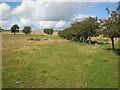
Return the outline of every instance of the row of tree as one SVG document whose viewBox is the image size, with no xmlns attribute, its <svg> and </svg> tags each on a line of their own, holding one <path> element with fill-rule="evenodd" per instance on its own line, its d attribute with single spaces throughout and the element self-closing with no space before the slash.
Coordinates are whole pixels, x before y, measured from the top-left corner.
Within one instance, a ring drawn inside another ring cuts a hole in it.
<svg viewBox="0 0 120 90">
<path fill-rule="evenodd" d="M 15 33 L 19 33 L 19 26 L 16 24 L 12 26 L 10 30 L 11 30 L 11 33 L 14 33 L 15 36 Z M 26 35 L 31 33 L 31 27 L 29 26 L 25 26 L 23 30 L 21 31 L 26 34 Z M 44 33 L 49 34 L 47 35 L 52 35 L 54 31 L 52 30 L 54 29 L 44 29 Z"/>
<path fill-rule="evenodd" d="M 73 22 L 71 25 L 71 27 L 59 32 L 58 34 L 60 34 L 58 35 L 66 39 L 76 41 L 84 42 L 89 43 L 87 42 L 91 43 L 91 38 L 89 37 L 97 36 L 101 34 L 105 36 L 110 38 L 112 43 L 112 49 L 115 50 L 114 45 L 114 38 L 116 37 L 120 37 L 120 12 L 119 14 L 120 10 L 120 6 L 118 6 L 115 11 L 111 11 L 111 14 L 108 8 L 105 9 L 109 12 L 107 13 L 112 15 L 107 19 L 105 20 L 98 19 L 97 17 L 95 18 L 91 17 L 87 18 L 84 20 L 80 22 Z"/>
<path fill-rule="evenodd" d="M 16 24 L 12 26 L 10 30 L 11 30 L 11 33 L 14 33 L 15 36 L 15 33 L 19 33 L 19 26 Z M 31 33 L 31 27 L 29 26 L 25 26 L 22 31 L 22 32 L 26 34 L 26 35 Z"/>
<path fill-rule="evenodd" d="M 97 18 L 96 18 L 91 17 L 87 18 L 83 21 L 79 22 L 75 22 L 71 24 L 71 27 L 59 32 L 58 34 L 60 34 L 58 35 L 69 40 L 77 41 L 84 42 L 88 42 L 88 38 L 90 43 L 91 43 L 91 41 L 90 37 L 98 35 L 99 29 L 98 31 L 99 23 L 97 22 Z"/>
</svg>

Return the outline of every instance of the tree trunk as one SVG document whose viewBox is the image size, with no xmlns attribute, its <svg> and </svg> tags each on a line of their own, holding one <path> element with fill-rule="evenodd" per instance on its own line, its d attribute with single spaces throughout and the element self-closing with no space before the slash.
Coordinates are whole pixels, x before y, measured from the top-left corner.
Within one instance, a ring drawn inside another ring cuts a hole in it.
<svg viewBox="0 0 120 90">
<path fill-rule="evenodd" d="M 14 34 L 15 36 L 15 31 Z"/>
<path fill-rule="evenodd" d="M 83 38 L 83 42 L 85 42 L 84 36 Z"/>
<path fill-rule="evenodd" d="M 81 41 L 82 43 L 84 38 L 82 37 L 81 37 Z"/>
<path fill-rule="evenodd" d="M 88 37 L 86 37 L 88 36 L 84 37 L 84 42 L 87 43 L 87 41 Z"/>
<path fill-rule="evenodd" d="M 114 38 L 113 37 L 111 38 L 112 44 L 112 50 L 115 50 L 114 43 Z"/>
<path fill-rule="evenodd" d="M 77 36 L 77 41 L 80 41 L 80 36 Z"/>
<path fill-rule="evenodd" d="M 89 42 L 91 45 L 91 38 L 89 36 Z"/>
</svg>

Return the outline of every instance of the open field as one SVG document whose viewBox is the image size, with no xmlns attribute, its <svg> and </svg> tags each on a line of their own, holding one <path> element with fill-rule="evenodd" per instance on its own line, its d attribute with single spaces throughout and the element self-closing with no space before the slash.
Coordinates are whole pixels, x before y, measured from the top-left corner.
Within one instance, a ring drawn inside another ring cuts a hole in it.
<svg viewBox="0 0 120 90">
<path fill-rule="evenodd" d="M 118 55 L 115 53 L 111 51 L 106 50 L 107 48 L 111 48 L 111 44 L 110 43 L 106 44 L 88 44 L 70 41 L 63 39 L 56 34 L 49 36 L 42 33 L 40 34 L 36 33 L 28 35 L 22 34 L 18 34 L 14 35 L 9 33 L 10 32 L 3 32 L 2 37 L 2 67 L 3 73 L 2 71 L 3 88 L 16 88 L 14 87 L 21 88 L 52 88 L 50 87 L 59 88 L 117 88 L 118 86 Z M 97 41 L 110 42 L 105 39 L 100 39 L 100 41 L 98 37 Z M 15 82 L 18 78 L 20 82 L 18 86 Z M 115 46 L 117 47 L 117 40 Z"/>
</svg>

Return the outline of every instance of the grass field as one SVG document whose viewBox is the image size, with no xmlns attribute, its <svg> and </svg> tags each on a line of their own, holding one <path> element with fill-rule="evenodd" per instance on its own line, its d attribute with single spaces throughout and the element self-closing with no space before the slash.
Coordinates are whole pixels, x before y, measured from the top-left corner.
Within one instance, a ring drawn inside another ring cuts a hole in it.
<svg viewBox="0 0 120 90">
<path fill-rule="evenodd" d="M 117 88 L 118 86 L 118 55 L 111 51 L 106 50 L 106 49 L 111 47 L 111 44 L 96 44 L 98 45 L 92 44 L 88 44 L 76 42 L 68 41 L 62 38 L 55 34 L 55 35 L 50 36 L 42 34 L 33 34 L 29 35 L 19 34 L 15 35 L 8 33 L 3 32 L 2 37 L 2 72 L 3 88 L 53 88 L 105 88 Z M 20 82 L 18 86 L 15 82 L 18 78 Z M 117 42 L 115 43 L 116 47 L 117 47 Z"/>
</svg>

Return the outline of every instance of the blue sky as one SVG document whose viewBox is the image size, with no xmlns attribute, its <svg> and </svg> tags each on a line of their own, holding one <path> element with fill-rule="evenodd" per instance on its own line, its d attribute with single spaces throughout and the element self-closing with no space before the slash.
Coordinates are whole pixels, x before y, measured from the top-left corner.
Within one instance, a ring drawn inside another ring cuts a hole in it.
<svg viewBox="0 0 120 90">
<path fill-rule="evenodd" d="M 14 8 L 21 4 L 21 2 L 5 2 L 9 5 L 10 5 L 11 8 Z"/>
<path fill-rule="evenodd" d="M 74 2 L 76 3 L 70 2 L 72 3 L 64 2 L 54 2 L 56 3 L 50 2 L 44 3 L 37 0 L 35 1 L 29 0 L 29 2 L 25 0 L 22 2 L 10 2 L 0 3 L 0 11 L 2 11 L 2 22 L 3 22 L 1 27 L 8 29 L 14 24 L 18 24 L 19 25 L 21 29 L 25 26 L 28 25 L 32 27 L 34 29 L 41 30 L 39 29 L 49 28 L 60 29 L 64 29 L 70 27 L 70 23 L 74 20 L 74 21 L 83 19 L 89 16 L 96 16 L 101 19 L 104 19 L 108 17 L 109 15 L 107 14 L 106 7 L 108 7 L 110 11 L 111 11 L 115 10 L 118 5 L 118 3 L 116 2 L 83 2 Z"/>
<path fill-rule="evenodd" d="M 99 18 L 106 18 L 104 17 L 108 16 L 106 9 L 106 7 L 108 7 L 110 11 L 116 10 L 115 9 L 118 5 L 118 3 L 116 2 L 100 2 L 96 3 L 90 5 L 95 7 L 93 9 L 83 10 L 82 9 L 81 13 L 90 15 L 94 15 L 98 17 Z"/>
</svg>

